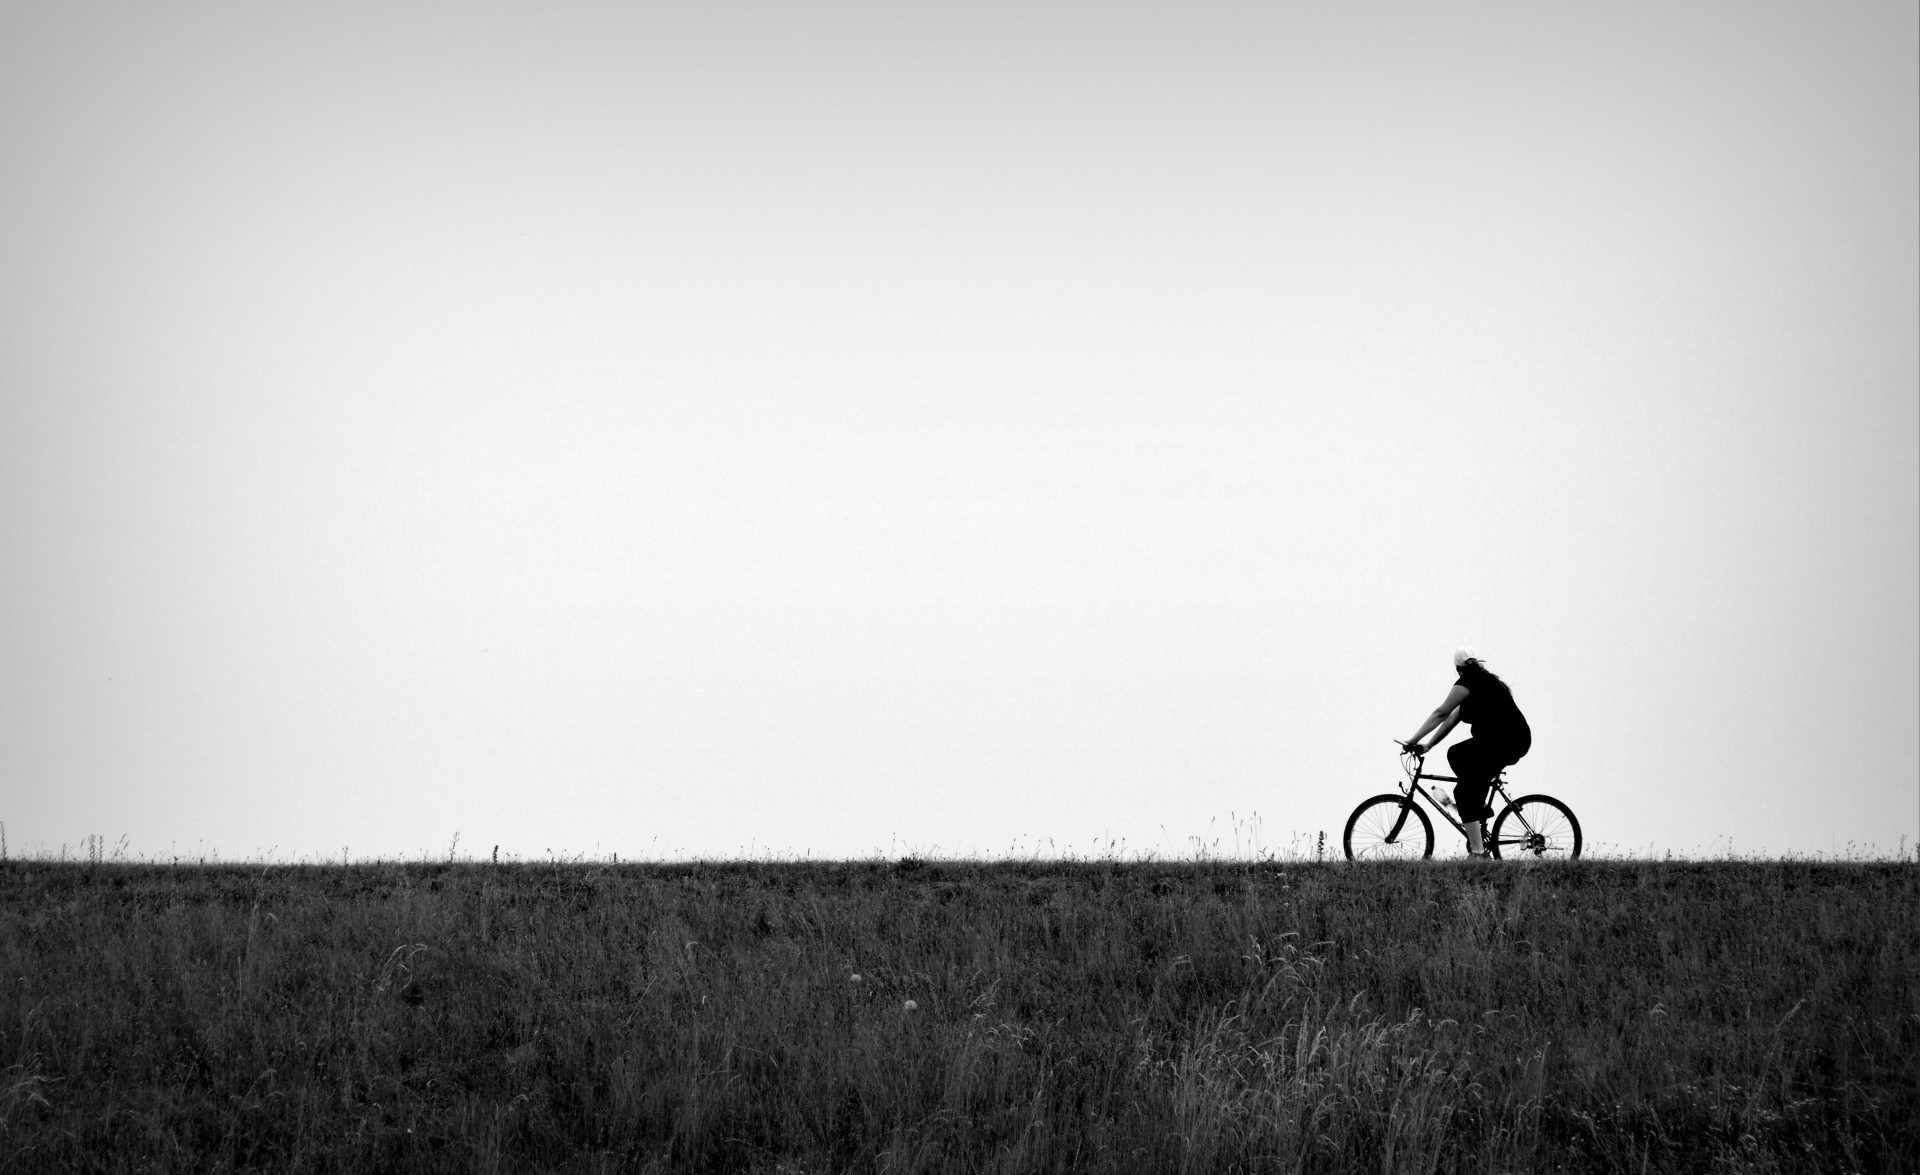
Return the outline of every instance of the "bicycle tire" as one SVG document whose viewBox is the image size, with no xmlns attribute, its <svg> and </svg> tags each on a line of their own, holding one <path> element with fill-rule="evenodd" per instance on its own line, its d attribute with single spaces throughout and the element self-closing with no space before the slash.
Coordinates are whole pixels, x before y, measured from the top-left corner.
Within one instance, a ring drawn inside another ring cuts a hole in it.
<svg viewBox="0 0 1920 1175">
<path fill-rule="evenodd" d="M 1511 801 L 1500 813 L 1493 823 L 1488 847 L 1496 858 L 1531 856 L 1538 859 L 1578 859 L 1584 839 L 1578 820 L 1563 802 L 1543 794 L 1530 794 Z M 1504 831 L 1510 818 L 1518 823 L 1510 836 Z M 1502 853 L 1503 846 L 1511 852 Z"/>
<path fill-rule="evenodd" d="M 1399 794 L 1381 794 L 1363 801 L 1350 816 L 1343 834 L 1343 846 L 1348 860 L 1410 860 L 1431 858 L 1435 843 L 1432 823 L 1422 807 Z M 1391 842 L 1387 838 L 1397 830 L 1397 836 Z M 1403 819 L 1401 811 L 1403 806 L 1407 810 Z"/>
</svg>

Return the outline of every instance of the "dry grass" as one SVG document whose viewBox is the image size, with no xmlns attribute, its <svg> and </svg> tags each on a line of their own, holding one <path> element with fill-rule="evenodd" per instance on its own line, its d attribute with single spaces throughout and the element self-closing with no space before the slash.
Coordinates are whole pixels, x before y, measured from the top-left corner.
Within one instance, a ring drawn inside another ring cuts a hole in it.
<svg viewBox="0 0 1920 1175">
<path fill-rule="evenodd" d="M 1600 863 L 1540 867 L 921 863 L 823 865 L 192 867 L 0 864 L 0 1170 L 577 1171 L 1908 1171 L 1920 1169 L 1920 871 L 1910 864 Z"/>
</svg>

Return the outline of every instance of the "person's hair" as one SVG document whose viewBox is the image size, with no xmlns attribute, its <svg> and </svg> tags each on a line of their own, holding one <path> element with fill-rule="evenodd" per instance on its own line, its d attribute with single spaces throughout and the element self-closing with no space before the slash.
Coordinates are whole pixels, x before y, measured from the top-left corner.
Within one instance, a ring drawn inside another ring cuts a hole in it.
<svg viewBox="0 0 1920 1175">
<path fill-rule="evenodd" d="M 1466 660 L 1458 668 L 1458 674 L 1471 680 L 1482 677 L 1498 682 L 1504 685 L 1504 681 L 1485 666 L 1484 662 L 1477 657 Z"/>
</svg>

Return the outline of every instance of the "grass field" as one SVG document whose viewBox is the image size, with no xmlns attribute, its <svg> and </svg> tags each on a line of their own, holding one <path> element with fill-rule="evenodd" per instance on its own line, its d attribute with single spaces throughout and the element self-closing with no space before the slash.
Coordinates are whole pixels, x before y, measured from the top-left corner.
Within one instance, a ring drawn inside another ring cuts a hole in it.
<svg viewBox="0 0 1920 1175">
<path fill-rule="evenodd" d="M 838 864 L 220 866 L 0 863 L 0 1171 L 222 1171 L 1908 1171 L 1920 1170 L 1920 871 L 1908 864 L 1596 862 L 1546 866 L 922 862 Z"/>
</svg>

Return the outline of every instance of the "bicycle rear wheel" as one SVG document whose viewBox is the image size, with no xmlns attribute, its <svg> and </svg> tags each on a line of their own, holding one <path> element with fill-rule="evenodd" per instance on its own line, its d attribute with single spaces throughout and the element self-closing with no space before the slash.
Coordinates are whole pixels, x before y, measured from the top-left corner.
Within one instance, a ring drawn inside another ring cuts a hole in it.
<svg viewBox="0 0 1920 1175">
<path fill-rule="evenodd" d="M 1488 846 L 1495 857 L 1504 857 L 1569 860 L 1578 858 L 1583 844 L 1580 825 L 1569 808 L 1561 802 L 1547 795 L 1535 794 L 1521 797 L 1509 803 L 1494 821 Z"/>
<path fill-rule="evenodd" d="M 1419 805 L 1398 794 L 1382 794 L 1366 800 L 1357 807 L 1347 822 L 1343 838 L 1346 857 L 1350 860 L 1413 860 L 1430 858 L 1435 845 L 1431 821 Z"/>
</svg>

